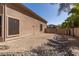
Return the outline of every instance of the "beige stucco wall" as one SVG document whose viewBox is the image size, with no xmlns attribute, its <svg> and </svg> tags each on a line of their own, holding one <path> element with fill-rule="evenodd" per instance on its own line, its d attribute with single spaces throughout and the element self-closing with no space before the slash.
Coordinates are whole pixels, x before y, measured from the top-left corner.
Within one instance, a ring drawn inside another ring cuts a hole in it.
<svg viewBox="0 0 79 59">
<path fill-rule="evenodd" d="M 0 4 L 0 15 L 3 14 L 3 6 L 4 5 Z"/>
<path fill-rule="evenodd" d="M 43 24 L 43 31 L 41 32 L 44 32 L 44 28 L 45 29 L 47 25 L 44 23 L 33 18 L 23 14 L 17 11 L 6 6 L 6 24 L 5 22 L 6 26 L 5 25 L 6 29 L 5 27 L 6 31 L 5 34 L 6 32 L 6 40 L 8 37 L 12 37 L 13 39 L 13 36 L 8 36 L 8 17 L 11 17 L 19 20 L 20 22 L 19 26 L 21 27 L 19 28 L 20 30 L 20 34 L 17 36 L 15 37 L 20 37 L 30 35 L 35 33 L 39 33 L 40 31 L 40 24 Z"/>
</svg>

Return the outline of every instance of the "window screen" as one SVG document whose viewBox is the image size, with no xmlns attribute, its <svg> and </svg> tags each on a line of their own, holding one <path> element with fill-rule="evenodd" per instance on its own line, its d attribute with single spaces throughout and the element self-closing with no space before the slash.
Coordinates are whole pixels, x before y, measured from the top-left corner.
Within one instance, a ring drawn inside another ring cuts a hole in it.
<svg viewBox="0 0 79 59">
<path fill-rule="evenodd" d="M 9 34 L 8 32 L 9 35 L 14 35 L 19 34 L 19 20 L 12 18 L 9 17 L 8 20 L 8 30 Z"/>
</svg>

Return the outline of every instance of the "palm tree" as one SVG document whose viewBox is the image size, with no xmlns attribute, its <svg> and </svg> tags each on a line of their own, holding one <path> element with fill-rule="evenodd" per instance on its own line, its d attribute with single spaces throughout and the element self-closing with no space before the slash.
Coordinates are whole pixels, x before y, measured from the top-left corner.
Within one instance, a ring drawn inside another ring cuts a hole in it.
<svg viewBox="0 0 79 59">
<path fill-rule="evenodd" d="M 71 21 L 67 21 L 70 23 L 67 24 L 71 23 L 72 33 L 73 31 L 73 37 L 74 35 L 74 28 L 75 24 L 74 26 L 75 23 L 74 23 L 79 16 L 79 4 L 77 3 L 78 4 L 73 4 L 75 6 L 71 9 L 70 7 L 72 4 L 62 3 L 61 2 L 59 10 L 59 14 L 62 12 L 60 11 L 68 12 L 68 14 L 71 14 L 71 19 L 67 19 Z"/>
<path fill-rule="evenodd" d="M 67 12 L 69 12 L 71 9 L 71 5 L 74 5 L 71 3 L 58 3 L 59 5 L 58 14 L 59 16 L 62 11 Z M 54 5 L 52 2 L 51 5 Z M 57 4 L 56 2 L 55 4 Z"/>
<path fill-rule="evenodd" d="M 75 7 L 71 9 L 72 10 L 68 13 L 72 15 L 72 24 L 71 22 L 72 26 L 73 35 L 74 37 L 74 25 L 75 19 L 79 17 L 79 4 L 75 4 Z"/>
<path fill-rule="evenodd" d="M 69 3 L 60 3 L 59 6 L 58 15 L 59 13 L 59 16 L 62 11 L 67 12 L 68 12 L 72 9 L 71 8 L 70 6 L 73 4 Z"/>
<path fill-rule="evenodd" d="M 77 23 L 78 23 L 77 20 L 79 18 L 79 3 L 75 3 L 75 4 L 74 3 L 59 3 L 59 10 L 58 10 L 58 15 L 60 15 L 61 12 L 64 11 L 64 12 L 68 12 L 69 15 L 71 16 L 69 18 L 67 18 L 67 20 L 63 23 L 63 26 L 72 28 L 72 31 L 73 31 L 73 36 L 74 36 L 74 25 L 76 28 L 75 23 L 77 26 L 78 24 L 76 24 Z M 73 6 L 73 8 L 70 7 Z M 76 22 L 76 23 L 75 22 Z"/>
</svg>

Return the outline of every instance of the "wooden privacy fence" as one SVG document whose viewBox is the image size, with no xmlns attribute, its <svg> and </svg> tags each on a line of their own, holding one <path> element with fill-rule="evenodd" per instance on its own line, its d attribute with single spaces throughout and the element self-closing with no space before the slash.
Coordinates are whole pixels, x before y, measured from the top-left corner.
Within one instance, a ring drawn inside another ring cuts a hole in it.
<svg viewBox="0 0 79 59">
<path fill-rule="evenodd" d="M 61 34 L 65 34 L 65 29 L 60 29 L 50 28 L 46 28 L 45 31 L 46 33 L 50 33 Z"/>
<path fill-rule="evenodd" d="M 74 36 L 75 36 L 79 37 L 79 28 L 74 28 Z"/>
<path fill-rule="evenodd" d="M 64 35 L 67 35 L 79 37 L 79 28 L 77 28 L 71 29 L 73 28 L 67 29 L 60 29 L 50 28 L 46 28 L 45 31 L 45 33 L 52 33 Z"/>
</svg>

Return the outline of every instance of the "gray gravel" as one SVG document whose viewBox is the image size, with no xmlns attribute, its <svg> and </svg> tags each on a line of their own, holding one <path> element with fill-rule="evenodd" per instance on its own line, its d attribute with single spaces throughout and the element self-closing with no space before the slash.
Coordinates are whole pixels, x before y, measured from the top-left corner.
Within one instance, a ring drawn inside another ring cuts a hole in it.
<svg viewBox="0 0 79 59">
<path fill-rule="evenodd" d="M 34 53 L 37 53 L 39 57 L 40 56 L 71 56 L 75 55 L 71 53 L 73 52 L 70 50 L 69 44 L 68 46 L 69 42 L 68 39 L 62 36 L 58 35 L 56 35 L 55 38 L 49 39 L 48 40 L 49 42 L 48 43 L 43 45 L 42 47 L 39 47 L 35 49 L 30 50 Z"/>
<path fill-rule="evenodd" d="M 48 38 L 48 43 L 36 48 L 29 51 L 19 52 L 12 52 L 0 53 L 0 56 L 71 56 L 75 55 L 71 53 L 73 52 L 69 49 L 68 45 L 69 43 L 67 39 L 59 35 L 55 36 L 55 38 L 49 39 Z"/>
</svg>

